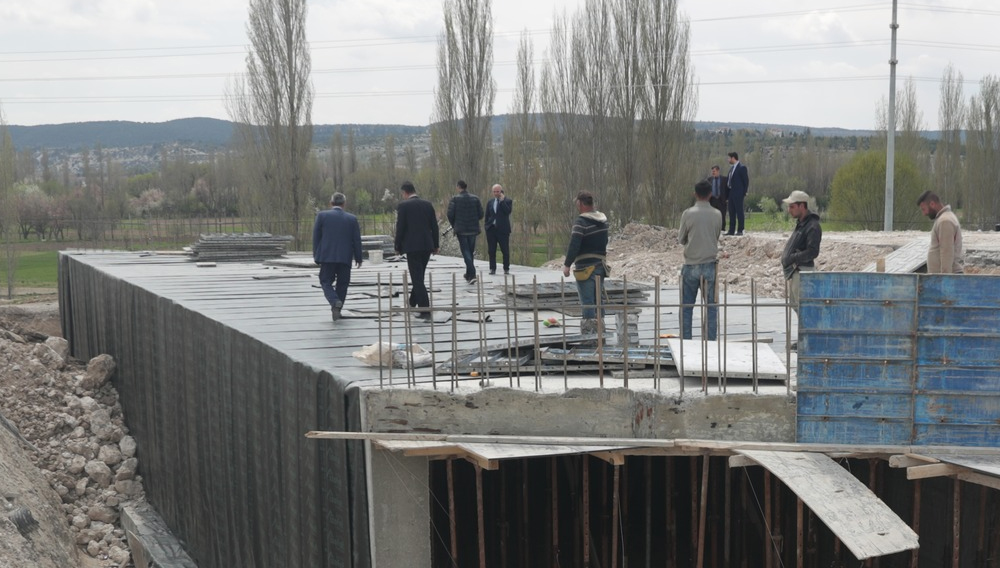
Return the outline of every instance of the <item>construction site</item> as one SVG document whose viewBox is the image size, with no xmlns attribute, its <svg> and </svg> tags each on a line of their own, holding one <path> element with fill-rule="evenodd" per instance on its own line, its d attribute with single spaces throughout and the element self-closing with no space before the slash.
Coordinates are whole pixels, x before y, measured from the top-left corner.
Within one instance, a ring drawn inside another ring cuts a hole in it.
<svg viewBox="0 0 1000 568">
<path fill-rule="evenodd" d="M 805 277 L 799 315 L 787 308 L 776 258 L 785 234 L 723 239 L 720 284 L 720 341 L 703 341 L 704 306 L 694 309 L 695 340 L 681 342 L 676 231 L 632 224 L 616 235 L 609 252 L 614 271 L 601 307 L 607 311 L 598 334 L 580 334 L 580 308 L 573 282 L 562 279 L 560 258 L 541 268 L 514 266 L 511 275 L 482 275 L 476 286 L 463 283 L 461 259 L 439 255 L 431 263 L 433 322 L 417 321 L 405 304 L 406 263 L 375 247 L 354 278 L 343 320 L 331 323 L 310 256 L 291 254 L 260 261 L 221 237 L 208 239 L 192 253 L 68 251 L 62 254 L 59 306 L 64 340 L 0 325 L 3 416 L 21 428 L 20 443 L 0 429 L 0 489 L 6 500 L 0 565 L 18 545 L 37 555 L 53 533 L 102 562 L 82 566 L 128 566 L 127 538 L 135 566 L 996 566 L 998 549 L 998 307 L 996 298 L 1000 245 L 995 233 L 968 232 L 967 275 L 922 275 L 927 234 L 826 234 L 818 272 Z M 68 470 L 24 479 L 12 474 L 17 443 L 42 466 L 66 461 Z M 61 504 L 46 508 L 37 498 L 50 494 Z M 79 566 L 59 558 L 36 566 Z"/>
<path fill-rule="evenodd" d="M 118 364 L 113 379 L 137 452 L 150 509 L 136 526 L 162 526 L 163 531 L 129 534 L 133 556 L 156 566 L 886 566 L 995 566 L 1000 556 L 1000 358 L 998 275 L 920 275 L 920 233 L 907 246 L 892 246 L 866 270 L 843 272 L 831 264 L 804 276 L 799 318 L 780 297 L 758 293 L 768 279 L 720 277 L 719 341 L 705 341 L 700 331 L 705 306 L 694 309 L 694 339 L 681 341 L 677 277 L 630 281 L 627 272 L 606 282 L 605 316 L 597 334 L 582 335 L 575 286 L 554 269 L 514 266 L 508 276 L 483 275 L 475 286 L 461 281 L 462 259 L 436 255 L 428 268 L 434 321 L 416 320 L 406 304 L 406 263 L 377 252 L 354 274 L 341 321 L 331 322 L 308 255 L 258 261 L 199 262 L 185 255 L 67 250 L 60 257 L 60 310 L 63 332 L 76 359 L 109 353 Z M 990 234 L 970 254 L 996 255 Z M 735 266 L 745 242 L 726 245 Z"/>
</svg>

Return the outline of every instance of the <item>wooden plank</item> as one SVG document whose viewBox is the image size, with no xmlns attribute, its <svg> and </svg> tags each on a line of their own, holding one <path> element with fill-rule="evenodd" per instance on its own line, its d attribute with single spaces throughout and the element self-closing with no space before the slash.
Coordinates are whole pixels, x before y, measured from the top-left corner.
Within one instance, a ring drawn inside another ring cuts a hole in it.
<svg viewBox="0 0 1000 568">
<path fill-rule="evenodd" d="M 907 468 L 907 480 L 913 480 L 956 475 L 964 470 L 958 466 L 942 463 L 937 464 L 933 464 L 917 466 Z"/>
<path fill-rule="evenodd" d="M 720 346 L 717 341 L 683 340 L 676 338 L 667 338 L 667 343 L 671 352 L 676 358 L 683 355 L 682 364 L 676 365 L 684 377 L 702 377 L 702 344 L 706 346 L 707 360 L 705 370 L 708 377 L 720 377 L 723 373 L 730 378 L 754 378 L 754 361 L 753 352 L 755 344 L 727 342 Z M 756 377 L 759 379 L 784 381 L 787 374 L 786 368 L 768 344 L 756 344 Z M 720 354 L 726 363 L 720 366 Z"/>
<path fill-rule="evenodd" d="M 905 468 L 926 465 L 937 462 L 938 460 L 921 456 L 910 454 L 904 455 L 894 455 L 889 458 L 889 466 L 893 468 Z"/>
<path fill-rule="evenodd" d="M 869 489 L 849 472 L 825 455 L 809 452 L 782 452 L 743 450 L 742 454 L 760 464 L 777 476 L 810 508 L 859 560 L 876 557 L 913 549 L 919 546 L 917 534 Z"/>
<path fill-rule="evenodd" d="M 915 272 L 926 265 L 929 242 L 929 237 L 920 237 L 898 248 L 884 257 L 884 272 L 902 274 Z M 877 263 L 873 262 L 865 267 L 861 272 L 876 272 Z"/>
<path fill-rule="evenodd" d="M 986 475 L 994 476 L 1000 478 L 1000 455 L 989 456 L 987 455 L 949 455 L 934 453 L 926 454 L 927 459 L 934 459 L 946 463 L 953 464 Z"/>
</svg>

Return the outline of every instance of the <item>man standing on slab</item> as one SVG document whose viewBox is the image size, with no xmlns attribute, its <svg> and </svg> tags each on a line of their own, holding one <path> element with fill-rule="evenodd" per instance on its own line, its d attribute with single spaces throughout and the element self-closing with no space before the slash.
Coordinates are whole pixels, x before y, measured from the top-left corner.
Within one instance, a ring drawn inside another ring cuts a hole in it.
<svg viewBox="0 0 1000 568">
<path fill-rule="evenodd" d="M 466 266 L 465 279 L 469 284 L 475 284 L 477 280 L 474 260 L 476 241 L 480 232 L 480 221 L 484 216 L 484 211 L 480 199 L 467 191 L 467 185 L 465 181 L 459 179 L 456 184 L 457 195 L 453 196 L 448 206 L 447 217 L 459 242 L 461 252 Z"/>
<path fill-rule="evenodd" d="M 708 180 L 711 185 L 711 197 L 709 201 L 712 206 L 720 211 L 722 219 L 722 228 L 720 232 L 725 230 L 728 207 L 728 196 L 729 190 L 727 185 L 728 181 L 728 176 L 720 176 L 720 167 L 714 164 L 711 169 L 711 174 Z"/>
<path fill-rule="evenodd" d="M 431 320 L 429 294 L 424 283 L 426 268 L 432 254 L 439 253 L 439 226 L 433 205 L 428 201 L 418 197 L 414 185 L 407 180 L 401 187 L 403 199 L 397 207 L 397 216 L 394 247 L 398 254 L 406 254 L 411 287 L 408 303 L 411 308 L 422 308 L 416 317 L 422 319 Z"/>
<path fill-rule="evenodd" d="M 512 200 L 505 196 L 503 188 L 499 183 L 492 187 L 493 198 L 486 204 L 485 221 L 490 271 L 491 276 L 496 273 L 497 265 L 496 258 L 498 244 L 503 257 L 503 268 L 504 274 L 509 274 L 510 263 L 509 239 L 511 232 L 510 216 L 512 211 Z"/>
<path fill-rule="evenodd" d="M 927 262 L 927 273 L 964 273 L 964 266 L 963 249 L 961 228 L 957 217 L 952 211 L 950 205 L 943 205 L 938 195 L 930 191 L 926 191 L 917 200 L 922 213 L 934 221 L 931 233 L 931 238 Z"/>
<path fill-rule="evenodd" d="M 692 339 L 692 328 L 693 308 L 699 290 L 701 290 L 702 302 L 707 304 L 707 329 L 703 337 L 710 341 L 715 341 L 717 337 L 716 277 L 717 273 L 718 239 L 722 229 L 722 218 L 720 212 L 710 205 L 709 201 L 712 193 L 712 187 L 709 181 L 702 181 L 695 185 L 696 204 L 682 213 L 678 235 L 679 242 L 684 246 L 684 263 L 681 273 L 682 297 L 682 339 Z"/>
<path fill-rule="evenodd" d="M 333 322 L 339 320 L 350 282 L 352 259 L 360 269 L 362 263 L 362 246 L 360 228 L 357 218 L 344 210 L 346 199 L 345 194 L 337 192 L 331 198 L 332 209 L 319 212 L 315 220 L 313 234 L 313 250 L 314 262 L 320 266 L 319 278 L 321 287 L 331 308 Z"/>
</svg>

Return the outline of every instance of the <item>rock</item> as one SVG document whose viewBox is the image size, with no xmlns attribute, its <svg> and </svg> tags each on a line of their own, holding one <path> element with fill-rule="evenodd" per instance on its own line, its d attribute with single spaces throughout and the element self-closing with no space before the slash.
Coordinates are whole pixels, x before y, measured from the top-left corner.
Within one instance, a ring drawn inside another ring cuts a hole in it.
<svg viewBox="0 0 1000 568">
<path fill-rule="evenodd" d="M 87 545 L 87 553 L 92 557 L 96 557 L 100 552 L 100 544 L 95 541 L 90 541 Z"/>
<path fill-rule="evenodd" d="M 90 431 L 101 440 L 112 440 L 116 429 L 113 423 L 109 411 L 103 408 L 99 408 L 90 413 L 89 417 L 90 423 Z"/>
<path fill-rule="evenodd" d="M 119 447 L 122 453 L 125 458 L 131 458 L 135 456 L 137 445 L 135 439 L 131 436 L 125 434 L 119 442 Z"/>
<path fill-rule="evenodd" d="M 85 465 L 85 471 L 90 478 L 101 487 L 108 487 L 112 480 L 112 471 L 104 461 L 92 460 Z"/>
<path fill-rule="evenodd" d="M 113 523 L 117 518 L 117 512 L 109 507 L 101 505 L 94 505 L 88 510 L 87 515 L 91 520 L 107 523 Z"/>
<path fill-rule="evenodd" d="M 6 340 L 21 344 L 25 344 L 27 343 L 25 339 L 19 335 L 8 330 L 4 329 L 0 329 L 0 338 L 6 339 Z"/>
<path fill-rule="evenodd" d="M 116 365 L 114 359 L 109 355 L 104 354 L 96 356 L 88 362 L 87 369 L 80 383 L 80 387 L 87 390 L 96 390 L 105 384 L 114 373 Z"/>
<path fill-rule="evenodd" d="M 137 470 L 138 464 L 138 460 L 135 458 L 128 458 L 123 461 L 117 470 L 115 480 L 118 481 L 133 479 Z"/>
<path fill-rule="evenodd" d="M 84 456 L 80 455 L 75 455 L 70 461 L 67 471 L 71 474 L 78 475 L 84 471 L 84 467 L 86 466 L 87 460 Z"/>
<path fill-rule="evenodd" d="M 78 480 L 75 486 L 75 491 L 78 496 L 82 496 L 86 494 L 86 490 L 89 484 L 89 478 L 85 477 Z"/>
<path fill-rule="evenodd" d="M 125 566 L 130 560 L 130 552 L 117 546 L 111 546 L 108 552 L 108 556 L 110 560 L 119 566 Z"/>
<path fill-rule="evenodd" d="M 97 459 L 105 463 L 110 466 L 113 466 L 121 462 L 123 458 L 121 451 L 117 445 L 102 445 L 98 453 Z"/>
<path fill-rule="evenodd" d="M 134 497 L 140 494 L 142 490 L 141 483 L 134 479 L 128 479 L 126 480 L 116 481 L 114 487 L 117 492 L 127 497 Z"/>
<path fill-rule="evenodd" d="M 45 340 L 44 344 L 58 354 L 64 361 L 69 358 L 69 344 L 67 340 L 60 337 L 50 336 Z"/>
<path fill-rule="evenodd" d="M 38 361 L 48 369 L 59 370 L 65 366 L 65 359 L 62 357 L 55 351 L 45 344 L 36 344 L 32 351 L 32 356 L 38 359 Z"/>
<path fill-rule="evenodd" d="M 74 528 L 81 529 L 86 528 L 90 523 L 90 519 L 87 515 L 79 514 L 73 516 L 71 523 Z"/>
</svg>

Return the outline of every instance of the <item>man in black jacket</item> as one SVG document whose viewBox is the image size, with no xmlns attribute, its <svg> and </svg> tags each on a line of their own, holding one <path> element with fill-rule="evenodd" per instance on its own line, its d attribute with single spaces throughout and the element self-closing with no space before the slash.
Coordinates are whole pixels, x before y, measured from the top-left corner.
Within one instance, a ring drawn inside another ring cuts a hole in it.
<svg viewBox="0 0 1000 568">
<path fill-rule="evenodd" d="M 394 248 L 398 254 L 406 254 L 411 284 L 409 307 L 428 308 L 430 304 L 428 292 L 424 283 L 425 271 L 431 255 L 439 253 L 439 226 L 433 206 L 430 202 L 418 197 L 414 185 L 408 181 L 402 184 L 403 201 L 398 204 Z M 431 320 L 430 310 L 424 310 L 417 314 L 418 318 Z"/>
<path fill-rule="evenodd" d="M 493 198 L 487 202 L 485 217 L 485 227 L 487 240 L 490 274 L 495 275 L 497 267 L 496 257 L 498 244 L 503 257 L 503 266 L 504 274 L 508 274 L 510 269 L 509 237 L 512 231 L 510 220 L 512 209 L 512 200 L 505 195 L 503 188 L 500 184 L 495 184 L 492 188 Z"/>
<path fill-rule="evenodd" d="M 814 261 L 819 254 L 822 232 L 818 215 L 809 210 L 809 203 L 811 199 L 806 192 L 795 190 L 782 202 L 787 208 L 789 215 L 797 220 L 796 226 L 787 242 L 781 257 L 781 262 L 788 285 L 788 300 L 791 307 L 798 313 L 800 290 L 800 272 L 816 270 Z"/>
<path fill-rule="evenodd" d="M 477 281 L 474 260 L 476 241 L 480 232 L 480 221 L 485 216 L 482 204 L 478 197 L 468 192 L 466 182 L 458 180 L 456 184 L 457 193 L 449 202 L 447 217 L 458 239 L 462 255 L 466 265 L 465 280 L 472 285 Z"/>
</svg>

